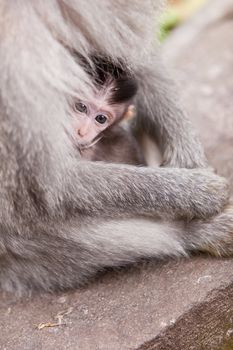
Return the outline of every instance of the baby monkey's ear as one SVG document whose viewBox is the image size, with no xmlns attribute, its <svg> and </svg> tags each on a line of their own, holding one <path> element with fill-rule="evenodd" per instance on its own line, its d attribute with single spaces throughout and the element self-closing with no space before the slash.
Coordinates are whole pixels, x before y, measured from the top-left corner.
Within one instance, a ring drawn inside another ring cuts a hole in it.
<svg viewBox="0 0 233 350">
<path fill-rule="evenodd" d="M 123 117 L 124 119 L 124 120 L 128 121 L 132 119 L 136 116 L 136 109 L 135 105 L 130 105 L 127 109 Z"/>
</svg>

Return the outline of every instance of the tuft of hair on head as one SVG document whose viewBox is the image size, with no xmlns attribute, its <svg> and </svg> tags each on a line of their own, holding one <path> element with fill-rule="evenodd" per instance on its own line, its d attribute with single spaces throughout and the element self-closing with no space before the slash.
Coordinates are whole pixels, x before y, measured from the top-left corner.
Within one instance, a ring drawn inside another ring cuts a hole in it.
<svg viewBox="0 0 233 350">
<path fill-rule="evenodd" d="M 76 52 L 74 54 L 79 63 L 83 66 L 84 70 L 90 75 L 94 82 L 97 87 L 107 85 L 109 86 L 112 85 L 111 92 L 108 99 L 109 104 L 117 104 L 126 102 L 131 100 L 136 94 L 138 89 L 138 85 L 136 79 L 132 75 L 130 71 L 121 63 L 117 63 L 113 62 L 110 58 L 98 55 L 92 55 L 89 59 L 85 58 Z"/>
<path fill-rule="evenodd" d="M 127 76 L 124 77 L 120 77 L 114 81 L 114 86 L 111 93 L 109 98 L 108 101 L 110 104 L 117 104 L 126 102 L 132 100 L 135 95 L 136 95 L 138 87 L 136 80 L 133 77 Z"/>
<path fill-rule="evenodd" d="M 109 104 L 116 104 L 123 103 L 132 99 L 136 94 L 138 88 L 136 79 L 132 75 L 127 68 L 125 68 L 123 64 L 113 62 L 107 57 L 97 56 L 93 56 L 92 61 L 93 59 L 95 70 L 95 80 L 98 85 L 104 85 L 110 82 L 113 84 L 113 88 L 111 89 L 111 93 L 108 100 Z"/>
</svg>

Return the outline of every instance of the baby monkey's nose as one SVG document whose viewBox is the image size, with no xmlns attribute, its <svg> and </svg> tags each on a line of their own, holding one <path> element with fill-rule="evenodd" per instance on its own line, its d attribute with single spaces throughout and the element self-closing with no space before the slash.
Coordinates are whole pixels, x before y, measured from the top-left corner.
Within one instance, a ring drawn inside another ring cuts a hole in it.
<svg viewBox="0 0 233 350">
<path fill-rule="evenodd" d="M 83 137 L 88 134 L 88 133 L 90 130 L 90 121 L 84 121 L 86 122 L 82 122 L 82 124 L 78 127 L 76 129 L 77 134 L 82 137 Z"/>
</svg>

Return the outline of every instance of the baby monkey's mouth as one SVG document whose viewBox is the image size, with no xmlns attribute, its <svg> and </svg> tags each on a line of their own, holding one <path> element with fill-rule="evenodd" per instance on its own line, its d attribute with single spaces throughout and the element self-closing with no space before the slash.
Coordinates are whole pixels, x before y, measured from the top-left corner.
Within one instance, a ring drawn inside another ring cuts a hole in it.
<svg viewBox="0 0 233 350">
<path fill-rule="evenodd" d="M 94 145 L 102 139 L 103 135 L 95 137 L 92 141 L 84 144 L 80 143 L 77 144 L 79 145 L 77 145 L 80 151 L 93 147 Z"/>
</svg>

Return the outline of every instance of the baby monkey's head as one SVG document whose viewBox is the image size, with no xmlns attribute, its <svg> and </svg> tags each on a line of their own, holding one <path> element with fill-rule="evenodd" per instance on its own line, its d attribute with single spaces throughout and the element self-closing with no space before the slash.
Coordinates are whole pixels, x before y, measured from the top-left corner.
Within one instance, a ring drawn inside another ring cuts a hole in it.
<svg viewBox="0 0 233 350">
<path fill-rule="evenodd" d="M 72 121 L 75 134 L 76 144 L 81 148 L 89 147 L 103 136 L 103 132 L 108 128 L 133 114 L 133 99 L 137 91 L 137 85 L 136 80 L 122 69 L 102 58 L 93 57 L 94 68 L 89 66 L 84 67 L 94 80 L 96 88 L 91 101 L 85 101 L 77 99 L 73 101 L 72 111 L 73 121 Z"/>
</svg>

